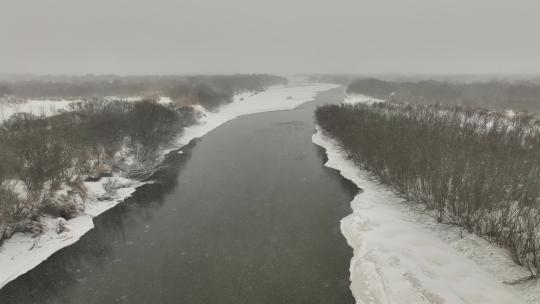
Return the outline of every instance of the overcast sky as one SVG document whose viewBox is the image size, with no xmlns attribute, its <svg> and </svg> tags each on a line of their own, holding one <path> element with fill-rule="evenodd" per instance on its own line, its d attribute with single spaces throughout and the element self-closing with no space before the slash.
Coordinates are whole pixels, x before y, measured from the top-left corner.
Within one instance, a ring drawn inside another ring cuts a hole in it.
<svg viewBox="0 0 540 304">
<path fill-rule="evenodd" d="M 388 72 L 443 73 L 540 73 L 540 0 L 265 0 L 13 0 L 0 0 L 0 73 L 78 73 L 150 74 L 264 72 L 275 73 L 316 72 L 384 73 Z"/>
</svg>

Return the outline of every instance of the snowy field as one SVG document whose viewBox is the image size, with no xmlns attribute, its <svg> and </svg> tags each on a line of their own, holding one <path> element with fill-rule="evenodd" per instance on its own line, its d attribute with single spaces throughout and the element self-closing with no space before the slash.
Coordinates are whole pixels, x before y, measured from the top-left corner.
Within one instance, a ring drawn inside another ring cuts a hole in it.
<svg viewBox="0 0 540 304">
<path fill-rule="evenodd" d="M 98 182 L 85 182 L 85 186 L 89 189 L 90 196 L 94 198 L 86 202 L 85 213 L 66 222 L 67 231 L 56 234 L 57 219 L 43 218 L 43 222 L 46 228 L 43 234 L 36 238 L 24 234 L 18 233 L 4 243 L 0 248 L 0 288 L 12 280 L 25 273 L 38 265 L 55 252 L 78 241 L 82 235 L 94 227 L 92 218 L 115 206 L 131 195 L 141 183 L 118 176 L 103 178 Z M 298 84 L 291 86 L 277 86 L 260 93 L 244 93 L 236 95 L 233 102 L 223 106 L 216 112 L 208 112 L 201 107 L 197 107 L 204 115 L 198 125 L 186 128 L 174 147 L 164 151 L 164 154 L 177 149 L 188 143 L 193 139 L 204 135 L 220 125 L 239 116 L 249 114 L 268 111 L 292 109 L 301 104 L 314 98 L 317 93 L 339 86 L 330 84 Z M 103 186 L 107 183 L 117 183 L 114 193 L 106 193 Z M 168 103 L 171 99 L 161 98 L 160 103 Z M 97 200 L 106 196 L 106 200 Z M 41 109 L 38 107 L 31 107 L 31 109 Z"/>
</svg>

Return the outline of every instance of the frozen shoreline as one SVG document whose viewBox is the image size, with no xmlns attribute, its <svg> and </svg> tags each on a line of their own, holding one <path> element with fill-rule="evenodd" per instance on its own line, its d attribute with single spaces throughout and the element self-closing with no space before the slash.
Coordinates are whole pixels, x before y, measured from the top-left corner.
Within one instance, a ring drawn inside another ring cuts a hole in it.
<svg viewBox="0 0 540 304">
<path fill-rule="evenodd" d="M 343 177 L 353 182 L 364 191 L 356 195 L 351 204 L 353 213 L 341 220 L 341 230 L 354 252 L 350 267 L 351 290 L 358 303 L 524 303 L 520 296 L 526 296 L 529 301 L 535 301 L 515 287 L 503 284 L 503 277 L 516 279 L 528 274 L 525 270 L 513 264 L 511 258 L 501 249 L 473 235 L 465 234 L 461 239 L 459 230 L 455 227 L 437 223 L 425 213 L 415 210 L 401 198 L 387 187 L 377 182 L 366 172 L 357 168 L 353 162 L 346 157 L 335 140 L 327 137 L 318 128 L 312 139 L 314 143 L 324 148 L 328 157 L 325 166 L 338 170 Z"/>
<path fill-rule="evenodd" d="M 108 178 L 103 178 L 98 182 L 85 182 L 85 186 L 90 190 L 93 199 L 87 201 L 84 213 L 66 222 L 67 231 L 57 234 L 54 226 L 55 218 L 42 218 L 46 230 L 39 237 L 34 238 L 26 234 L 17 233 L 0 247 L 0 288 L 16 278 L 32 269 L 57 251 L 74 243 L 83 235 L 94 227 L 93 218 L 115 206 L 130 196 L 143 183 L 116 176 Z M 325 91 L 340 86 L 329 84 L 296 84 L 289 86 L 276 86 L 259 93 L 248 92 L 235 95 L 233 102 L 221 107 L 218 112 L 209 112 L 199 108 L 204 114 L 199 124 L 186 128 L 173 146 L 163 152 L 163 156 L 172 151 L 176 150 L 189 143 L 192 139 L 201 137 L 222 124 L 237 117 L 244 115 L 270 111 L 292 109 L 305 102 L 312 100 L 318 92 Z M 111 180 L 120 184 L 111 197 L 111 193 L 106 193 L 102 185 Z M 106 194 L 109 199 L 97 200 Z"/>
<path fill-rule="evenodd" d="M 398 198 L 394 193 L 391 199 L 386 201 L 387 205 L 403 216 L 407 221 L 411 222 L 437 237 L 445 243 L 449 245 L 457 252 L 471 260 L 482 269 L 488 273 L 499 282 L 510 283 L 503 286 L 522 296 L 526 302 L 533 303 L 540 303 L 540 282 L 537 280 L 532 280 L 516 284 L 512 284 L 513 283 L 530 276 L 530 272 L 526 269 L 516 264 L 513 260 L 508 251 L 474 234 L 468 233 L 458 226 L 449 224 L 437 223 L 434 219 L 432 211 L 426 210 L 424 206 Z M 386 101 L 359 94 L 353 94 L 347 96 L 343 103 L 350 104 L 362 103 L 369 104 L 376 102 L 384 102 Z M 373 179 L 367 172 L 357 169 L 360 175 L 373 183 Z M 393 192 L 389 188 L 381 185 L 377 185 L 379 191 Z M 331 143 L 330 146 L 338 144 L 333 139 L 325 138 Z"/>
</svg>

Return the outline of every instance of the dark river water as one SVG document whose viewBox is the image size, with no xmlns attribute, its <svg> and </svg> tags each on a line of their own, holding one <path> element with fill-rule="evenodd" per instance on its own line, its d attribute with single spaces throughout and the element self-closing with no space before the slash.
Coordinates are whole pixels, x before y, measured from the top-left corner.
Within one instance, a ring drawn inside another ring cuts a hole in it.
<svg viewBox="0 0 540 304">
<path fill-rule="evenodd" d="M 351 212 L 349 204 L 357 190 L 355 186 L 341 178 L 336 171 L 323 167 L 324 151 L 310 142 L 314 130 L 314 110 L 316 105 L 340 101 L 343 97 L 340 88 L 320 94 L 316 101 L 307 103 L 294 110 L 272 112 L 245 116 L 226 123 L 200 139 L 183 148 L 184 154 L 173 153 L 165 160 L 168 167 L 155 175 L 156 183 L 140 187 L 132 197 L 95 219 L 95 227 L 77 243 L 58 252 L 33 270 L 13 281 L 0 290 L 0 303 L 173 303 L 238 304 L 337 303 L 341 304 L 354 303 L 349 287 L 349 263 L 353 252 L 340 232 L 340 219 Z"/>
</svg>

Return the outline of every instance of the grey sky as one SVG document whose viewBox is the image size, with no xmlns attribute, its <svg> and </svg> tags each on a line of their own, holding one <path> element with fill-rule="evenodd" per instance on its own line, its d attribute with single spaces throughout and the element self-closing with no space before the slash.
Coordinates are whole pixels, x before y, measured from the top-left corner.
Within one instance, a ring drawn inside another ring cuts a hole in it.
<svg viewBox="0 0 540 304">
<path fill-rule="evenodd" d="M 312 72 L 350 72 L 355 73 L 378 72 L 455 73 L 540 73 L 540 1 L 536 0 L 332 0 L 213 0 L 0 0 L 0 73 L 95 73 L 140 74 L 264 72 L 277 73 Z"/>
</svg>

